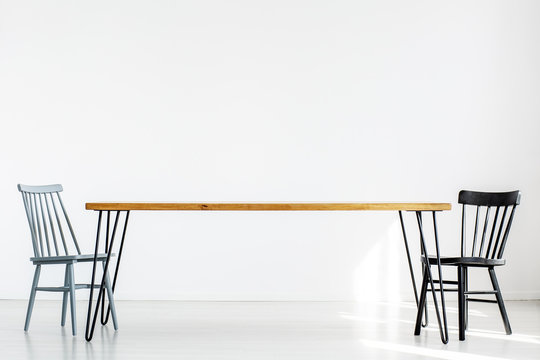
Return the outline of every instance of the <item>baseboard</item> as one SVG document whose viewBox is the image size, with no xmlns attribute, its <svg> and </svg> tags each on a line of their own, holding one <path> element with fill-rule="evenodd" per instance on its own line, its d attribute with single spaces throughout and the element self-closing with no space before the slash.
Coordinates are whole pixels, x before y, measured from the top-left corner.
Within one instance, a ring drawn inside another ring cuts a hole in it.
<svg viewBox="0 0 540 360">
<path fill-rule="evenodd" d="M 154 298 L 137 296 L 129 298 L 125 296 L 120 296 L 116 300 L 137 301 L 185 301 L 218 302 L 222 301 L 233 302 L 363 302 L 356 299 L 326 299 L 322 298 L 314 299 L 298 299 L 276 298 L 219 298 L 181 297 L 171 296 L 160 298 Z M 540 291 L 503 291 L 503 296 L 504 300 L 513 301 L 540 300 Z M 396 297 L 389 299 L 375 296 L 363 300 L 370 302 L 403 302 L 413 302 L 414 298 L 409 294 Z M 12 297 L 2 297 L 0 300 L 28 300 L 28 298 Z M 57 300 L 57 297 L 47 297 L 43 296 L 40 300 Z M 453 301 L 454 297 L 450 295 L 449 301 Z M 78 299 L 88 301 L 83 296 Z"/>
<path fill-rule="evenodd" d="M 531 291 L 533 292 L 525 291 L 503 291 L 503 298 L 506 300 L 540 300 L 540 291 Z"/>
</svg>

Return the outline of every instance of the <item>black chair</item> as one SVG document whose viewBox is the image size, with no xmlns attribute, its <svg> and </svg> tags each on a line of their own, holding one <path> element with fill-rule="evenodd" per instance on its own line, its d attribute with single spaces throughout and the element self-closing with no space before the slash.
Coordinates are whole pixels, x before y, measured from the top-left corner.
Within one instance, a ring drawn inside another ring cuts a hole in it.
<svg viewBox="0 0 540 360">
<path fill-rule="evenodd" d="M 508 238 L 516 207 L 520 201 L 520 191 L 494 193 L 468 191 L 462 190 L 459 194 L 458 202 L 463 205 L 462 210 L 461 257 L 441 257 L 441 266 L 455 266 L 457 269 L 458 281 L 443 280 L 443 284 L 457 285 L 457 289 L 445 289 L 442 291 L 458 291 L 458 310 L 459 340 L 465 340 L 465 332 L 468 321 L 468 302 L 472 301 L 493 303 L 497 303 L 504 323 L 506 334 L 510 335 L 512 332 L 495 272 L 495 267 L 505 265 L 505 261 L 502 257 Z M 468 291 L 468 267 L 487 268 L 494 289 L 487 291 Z M 424 274 L 415 328 L 415 335 L 419 335 L 422 322 L 422 315 L 426 300 L 426 294 L 429 289 L 429 283 L 428 272 L 424 270 Z M 437 264 L 435 256 L 422 256 L 423 266 L 433 265 Z M 490 299 L 470 298 L 469 295 L 486 295 L 488 294 L 495 295 L 495 300 Z M 472 216 L 467 216 L 466 208 L 476 208 Z M 474 228 L 467 230 L 466 224 L 474 221 Z"/>
</svg>

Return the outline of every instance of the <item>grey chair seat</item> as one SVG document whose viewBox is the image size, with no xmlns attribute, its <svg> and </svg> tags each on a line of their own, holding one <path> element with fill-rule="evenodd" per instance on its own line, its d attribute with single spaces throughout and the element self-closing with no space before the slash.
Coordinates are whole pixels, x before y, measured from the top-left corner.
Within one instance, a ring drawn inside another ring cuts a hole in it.
<svg viewBox="0 0 540 360">
<path fill-rule="evenodd" d="M 55 263 L 59 264 L 77 262 L 89 262 L 94 260 L 94 254 L 79 254 L 77 255 L 51 256 L 43 257 L 31 257 L 30 260 L 35 264 Z M 103 253 L 97 255 L 97 261 L 105 261 L 107 257 L 107 254 Z M 113 252 L 111 255 L 112 257 L 117 256 Z"/>
<path fill-rule="evenodd" d="M 505 259 L 489 259 L 481 257 L 440 257 L 441 265 L 446 265 L 453 266 L 462 265 L 470 267 L 483 267 L 500 266 L 505 265 Z M 429 262 L 431 266 L 437 264 L 437 260 L 435 256 L 429 256 Z M 422 260 L 425 264 L 425 259 L 423 256 Z"/>
</svg>

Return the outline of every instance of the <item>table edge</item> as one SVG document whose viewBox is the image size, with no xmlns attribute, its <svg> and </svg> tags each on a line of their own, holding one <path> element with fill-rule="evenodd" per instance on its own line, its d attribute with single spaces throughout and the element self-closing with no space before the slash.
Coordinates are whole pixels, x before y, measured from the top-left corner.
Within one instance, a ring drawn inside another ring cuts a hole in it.
<svg viewBox="0 0 540 360">
<path fill-rule="evenodd" d="M 157 202 L 89 202 L 85 204 L 86 210 L 107 211 L 129 211 L 133 210 L 142 211 L 157 211 L 162 210 L 167 211 L 363 211 L 371 210 L 390 211 L 440 211 L 451 210 L 451 203 L 396 203 L 392 202 L 376 203 L 360 203 L 356 202 L 338 203 L 307 203 L 309 202 L 287 203 L 255 202 L 236 203 L 232 202 Z"/>
</svg>

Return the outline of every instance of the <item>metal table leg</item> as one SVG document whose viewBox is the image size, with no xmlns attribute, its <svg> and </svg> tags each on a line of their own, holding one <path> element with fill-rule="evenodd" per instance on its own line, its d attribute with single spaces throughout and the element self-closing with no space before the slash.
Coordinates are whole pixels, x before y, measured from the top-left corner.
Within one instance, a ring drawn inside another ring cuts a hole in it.
<svg viewBox="0 0 540 360">
<path fill-rule="evenodd" d="M 436 261 L 439 277 L 438 282 L 441 300 L 441 310 L 439 310 L 439 307 L 436 294 L 437 290 L 435 288 L 433 275 L 430 264 L 429 265 L 428 254 L 425 239 L 422 223 L 421 212 L 417 210 L 416 215 L 419 228 L 422 251 L 426 258 L 426 265 L 424 266 L 425 274 L 430 285 L 435 309 L 439 327 L 441 340 L 444 344 L 448 344 L 448 329 L 446 312 L 443 283 L 438 236 L 436 220 L 436 211 L 432 211 L 434 231 L 434 239 L 436 254 Z M 421 312 L 420 308 L 417 312 Z M 442 311 L 442 320 L 440 312 L 441 313 Z"/>
<path fill-rule="evenodd" d="M 429 281 L 434 303 L 440 332 L 441 340 L 444 344 L 448 343 L 448 330 L 444 294 L 443 283 L 441 273 L 440 255 L 439 248 L 438 234 L 436 222 L 436 212 L 432 210 L 434 231 L 434 240 L 436 252 L 437 263 L 441 301 L 441 310 L 439 308 L 431 267 L 423 265 L 423 276 L 422 287 L 419 299 L 414 274 L 408 244 L 402 213 L 399 211 L 400 220 L 406 249 L 409 268 L 410 273 L 417 306 L 417 319 L 415 329 L 415 335 L 419 335 L 420 331 L 420 325 L 427 326 L 426 286 Z M 421 254 L 427 258 L 428 255 L 423 228 L 422 215 L 422 211 L 416 211 L 416 215 L 420 236 Z M 426 323 L 422 323 L 422 317 L 425 317 Z"/>
<path fill-rule="evenodd" d="M 402 232 L 407 257 L 409 270 L 413 289 L 417 306 L 419 308 L 419 300 L 416 282 L 410 253 L 407 236 L 403 218 L 402 211 L 399 211 L 399 215 Z M 427 308 L 428 307 L 424 306 L 424 315 L 425 323 L 421 323 L 423 327 L 427 326 L 428 322 L 428 313 Z"/>
<path fill-rule="evenodd" d="M 110 232 L 110 215 L 111 211 L 107 211 L 107 219 L 104 249 L 107 256 L 100 285 L 96 303 L 93 313 L 92 312 L 93 293 L 95 281 L 97 262 L 97 256 L 99 252 L 99 247 L 101 226 L 103 211 L 99 210 L 97 230 L 93 264 L 92 277 L 91 282 L 86 327 L 85 339 L 91 342 L 94 332 L 98 313 L 101 306 L 101 322 L 104 326 L 108 322 L 110 311 L 110 304 L 107 308 L 106 315 L 104 310 L 105 302 L 105 282 L 108 271 L 116 233 L 121 211 L 117 210 L 111 235 Z M 112 290 L 114 291 L 117 279 L 123 248 L 126 232 L 129 216 L 129 211 L 126 211 L 125 219 L 119 251 L 113 281 Z"/>
</svg>

